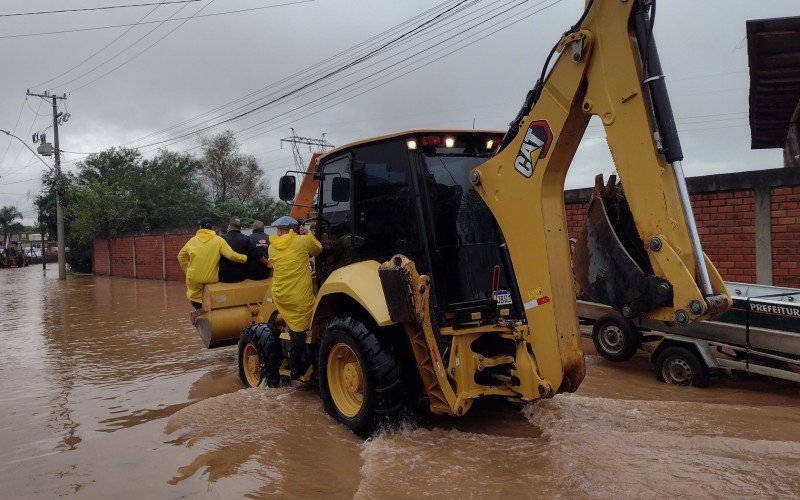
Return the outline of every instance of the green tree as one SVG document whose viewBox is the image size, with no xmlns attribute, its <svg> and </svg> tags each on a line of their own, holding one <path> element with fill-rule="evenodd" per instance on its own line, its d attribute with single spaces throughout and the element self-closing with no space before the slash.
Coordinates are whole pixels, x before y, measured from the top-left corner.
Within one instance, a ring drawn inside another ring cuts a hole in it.
<svg viewBox="0 0 800 500">
<path fill-rule="evenodd" d="M 247 202 L 248 215 L 254 220 L 260 220 L 268 225 L 277 218 L 283 215 L 288 215 L 290 206 L 285 203 L 270 196 L 259 196 Z"/>
<path fill-rule="evenodd" d="M 194 227 L 198 219 L 207 215 L 223 226 L 233 216 L 241 217 L 247 225 L 258 219 L 268 223 L 278 216 L 286 213 L 287 207 L 266 194 L 268 190 L 263 174 L 254 157 L 241 154 L 235 138 L 229 132 L 212 138 L 205 142 L 203 158 L 162 150 L 147 160 L 135 149 L 113 148 L 88 156 L 77 165 L 77 172 L 64 175 L 59 183 L 65 208 L 65 243 L 68 248 L 67 260 L 74 271 L 91 271 L 92 240 L 129 233 L 159 231 Z M 34 200 L 43 224 L 51 238 L 56 234 L 55 199 L 55 180 L 51 172 L 43 175 L 43 190 Z M 211 175 L 215 171 L 219 173 L 218 178 Z"/>
<path fill-rule="evenodd" d="M 66 197 L 65 222 L 66 245 L 71 249 L 67 257 L 71 267 L 79 271 L 91 270 L 92 240 L 126 233 L 155 231 L 193 226 L 199 217 L 207 212 L 208 203 L 197 176 L 199 163 L 193 156 L 161 150 L 152 159 L 144 160 L 136 149 L 113 148 L 90 156 L 78 165 L 78 174 L 64 178 L 62 182 Z M 42 193 L 35 201 L 43 214 L 49 232 L 55 209 L 52 190 Z"/>
<path fill-rule="evenodd" d="M 34 204 L 37 210 L 38 215 L 37 219 L 39 224 L 42 224 L 50 240 L 55 239 L 57 233 L 56 208 L 56 202 L 55 193 L 53 187 L 55 179 L 54 174 L 51 170 L 42 174 L 42 183 L 43 189 L 38 195 L 34 197 Z M 66 186 L 70 187 L 73 182 L 73 176 L 69 173 L 63 174 L 62 187 Z M 65 189 L 64 194 L 66 199 L 67 190 Z M 63 203 L 67 203 L 65 199 Z"/>
<path fill-rule="evenodd" d="M 243 204 L 266 193 L 267 185 L 264 180 L 264 172 L 253 155 L 241 154 L 239 144 L 232 132 L 229 130 L 214 136 L 202 138 L 200 142 L 202 151 L 200 174 L 211 200 L 216 203 L 227 200 Z"/>
<path fill-rule="evenodd" d="M 18 219 L 22 219 L 23 215 L 15 206 L 4 206 L 0 208 L 0 232 L 3 236 L 3 243 L 8 246 L 10 233 L 14 230 L 18 230 L 22 227 L 21 223 L 15 222 Z"/>
</svg>

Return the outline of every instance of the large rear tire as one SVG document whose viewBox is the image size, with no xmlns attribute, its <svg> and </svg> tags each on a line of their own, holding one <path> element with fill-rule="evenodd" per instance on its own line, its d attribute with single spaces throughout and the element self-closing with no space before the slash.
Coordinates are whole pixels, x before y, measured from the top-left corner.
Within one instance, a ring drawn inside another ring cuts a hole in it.
<svg viewBox="0 0 800 500">
<path fill-rule="evenodd" d="M 337 317 L 329 322 L 321 342 L 319 360 L 319 375 L 321 393 L 327 413 L 361 437 L 368 438 L 381 428 L 396 424 L 402 417 L 406 404 L 406 387 L 399 364 L 381 344 L 373 331 L 361 321 L 348 317 Z"/>
<path fill-rule="evenodd" d="M 597 351 L 604 359 L 614 362 L 622 362 L 630 360 L 636 353 L 641 344 L 641 336 L 631 321 L 621 316 L 613 314 L 606 314 L 596 321 L 592 331 L 592 340 Z"/>
<path fill-rule="evenodd" d="M 258 323 L 245 328 L 240 337 L 238 345 L 238 357 L 239 375 L 242 382 L 246 387 L 256 387 L 263 381 L 270 387 L 280 387 L 285 381 L 285 377 L 280 376 L 279 371 L 283 358 L 279 333 L 272 324 Z"/>
</svg>

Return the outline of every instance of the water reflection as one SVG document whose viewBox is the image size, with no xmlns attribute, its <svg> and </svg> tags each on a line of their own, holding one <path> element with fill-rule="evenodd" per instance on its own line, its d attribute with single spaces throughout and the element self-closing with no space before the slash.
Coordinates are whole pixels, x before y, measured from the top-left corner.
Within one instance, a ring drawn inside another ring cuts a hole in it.
<svg viewBox="0 0 800 500">
<path fill-rule="evenodd" d="M 57 281 L 55 268 L 44 275 L 36 267 L 0 271 L 0 411 L 0 477 L 6 497 L 20 498 L 76 495 L 103 498 L 122 494 L 133 497 L 224 496 L 355 497 L 482 496 L 546 497 L 561 496 L 659 496 L 668 491 L 680 496 L 800 496 L 800 385 L 742 376 L 714 378 L 711 389 L 676 388 L 656 382 L 645 356 L 624 364 L 611 364 L 591 355 L 587 359 L 588 376 L 578 393 L 536 403 L 520 411 L 497 401 L 480 401 L 464 419 L 433 418 L 423 427 L 410 426 L 363 442 L 325 415 L 314 387 L 242 390 L 236 371 L 235 348 L 206 351 L 186 319 L 188 308 L 181 283 L 70 276 L 66 283 Z"/>
</svg>

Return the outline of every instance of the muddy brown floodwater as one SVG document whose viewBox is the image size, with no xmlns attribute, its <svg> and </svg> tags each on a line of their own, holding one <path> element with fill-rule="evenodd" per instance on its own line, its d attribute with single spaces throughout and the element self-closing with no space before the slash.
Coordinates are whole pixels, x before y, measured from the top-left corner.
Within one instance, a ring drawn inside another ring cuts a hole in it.
<svg viewBox="0 0 800 500">
<path fill-rule="evenodd" d="M 188 308 L 181 283 L 73 276 L 59 283 L 54 265 L 46 274 L 33 267 L 0 271 L 0 497 L 163 498 L 201 497 L 234 498 L 279 495 L 296 498 L 495 497 L 652 497 L 666 495 L 682 497 L 800 497 L 800 385 L 746 376 L 715 376 L 709 389 L 676 388 L 656 382 L 645 357 L 620 365 L 604 362 L 586 345 L 588 376 L 577 394 L 562 395 L 515 410 L 498 403 L 479 403 L 464 419 L 437 418 L 430 428 L 408 428 L 363 442 L 326 416 L 316 392 L 310 387 L 243 390 L 236 373 L 235 348 L 206 351 L 187 321 Z"/>
</svg>

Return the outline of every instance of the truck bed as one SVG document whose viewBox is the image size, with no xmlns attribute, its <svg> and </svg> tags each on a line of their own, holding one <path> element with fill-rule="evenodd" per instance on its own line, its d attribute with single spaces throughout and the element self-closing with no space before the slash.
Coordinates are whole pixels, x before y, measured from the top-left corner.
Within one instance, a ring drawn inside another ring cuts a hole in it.
<svg viewBox="0 0 800 500">
<path fill-rule="evenodd" d="M 634 324 L 642 329 L 668 333 L 747 348 L 764 351 L 800 360 L 800 289 L 794 289 L 733 282 L 725 282 L 728 290 L 733 299 L 733 308 L 713 321 L 705 321 L 684 326 L 651 320 L 634 319 Z M 589 320 L 596 320 L 614 310 L 609 306 L 581 299 L 577 302 L 579 318 Z"/>
</svg>

